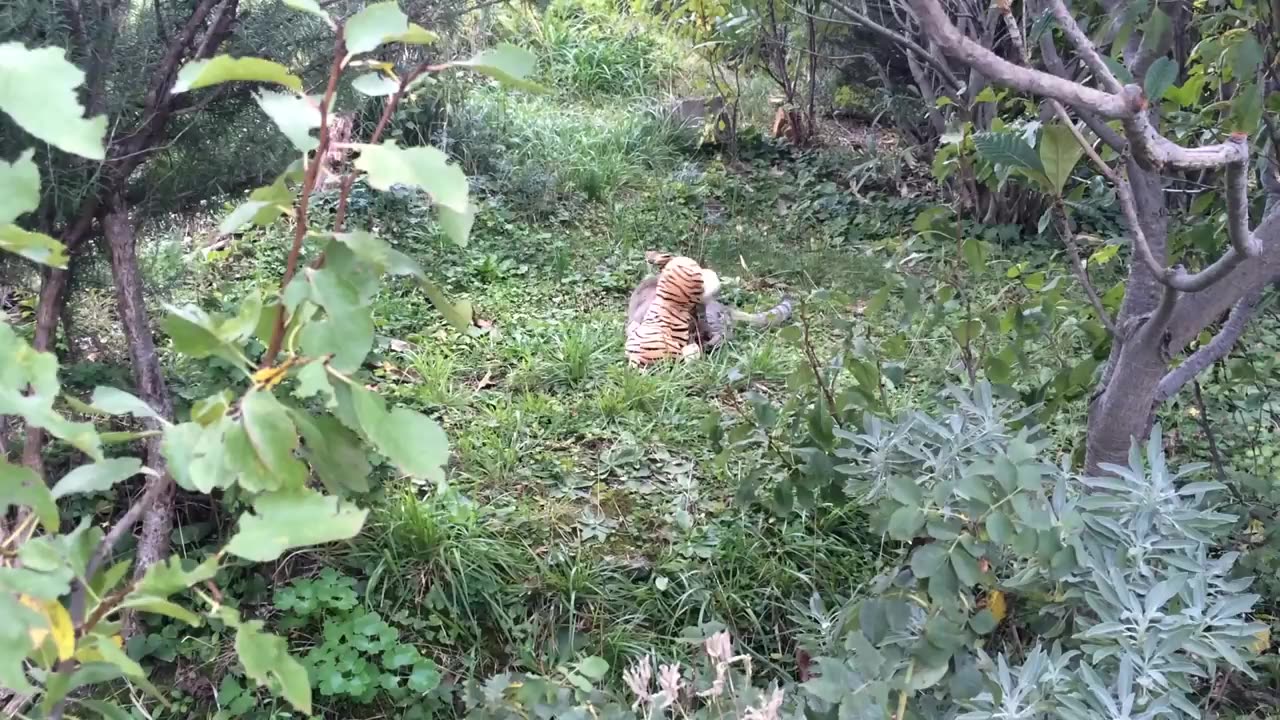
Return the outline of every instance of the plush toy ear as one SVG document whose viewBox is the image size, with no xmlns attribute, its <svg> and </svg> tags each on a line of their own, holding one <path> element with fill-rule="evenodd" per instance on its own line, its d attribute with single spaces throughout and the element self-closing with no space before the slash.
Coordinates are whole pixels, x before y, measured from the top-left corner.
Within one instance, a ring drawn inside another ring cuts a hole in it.
<svg viewBox="0 0 1280 720">
<path fill-rule="evenodd" d="M 661 270 L 674 256 L 668 253 L 656 251 L 647 251 L 645 255 L 646 261 L 657 266 Z"/>
</svg>

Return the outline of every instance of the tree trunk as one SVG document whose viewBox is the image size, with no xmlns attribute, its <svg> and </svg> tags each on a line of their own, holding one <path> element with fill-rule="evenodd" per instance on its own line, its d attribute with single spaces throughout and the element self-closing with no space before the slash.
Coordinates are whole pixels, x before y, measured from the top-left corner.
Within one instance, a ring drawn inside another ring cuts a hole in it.
<svg viewBox="0 0 1280 720">
<path fill-rule="evenodd" d="M 1086 472 L 1099 475 L 1101 463 L 1125 465 L 1130 447 L 1135 438 L 1143 441 L 1150 430 L 1154 408 L 1156 387 L 1168 369 L 1162 330 L 1151 334 L 1140 324 L 1156 310 L 1163 288 L 1144 264 L 1135 259 L 1130 265 L 1124 300 L 1116 323 L 1120 337 L 1114 338 L 1102 390 L 1090 407 L 1086 437 Z M 1131 160 L 1127 167 L 1140 222 L 1153 254 L 1167 264 L 1167 241 L 1168 219 L 1162 179 L 1158 173 L 1144 170 Z"/>
<path fill-rule="evenodd" d="M 136 239 L 123 196 L 119 193 L 110 199 L 101 218 L 116 292 L 118 311 L 132 364 L 138 395 L 166 419 L 172 419 L 172 405 L 162 373 L 145 302 L 136 251 Z M 163 483 L 165 487 L 143 517 L 136 559 L 135 577 L 140 577 L 148 567 L 168 556 L 174 515 L 174 484 L 161 450 L 161 437 L 155 436 L 147 439 L 145 449 L 145 465 L 159 473 L 147 483 Z M 148 429 L 160 429 L 159 423 L 148 419 Z"/>
</svg>

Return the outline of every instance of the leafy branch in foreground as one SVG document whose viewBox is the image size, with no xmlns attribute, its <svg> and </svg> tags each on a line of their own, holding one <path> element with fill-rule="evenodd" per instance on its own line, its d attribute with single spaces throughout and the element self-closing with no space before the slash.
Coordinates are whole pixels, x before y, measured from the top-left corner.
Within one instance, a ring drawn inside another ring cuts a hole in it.
<svg viewBox="0 0 1280 720">
<path fill-rule="evenodd" d="M 218 56 L 188 63 L 178 74 L 172 93 L 190 92 L 234 81 L 266 83 L 283 89 L 257 92 L 258 104 L 295 146 L 301 156 L 269 186 L 258 189 L 223 222 L 224 230 L 264 225 L 291 214 L 296 229 L 279 296 L 248 295 L 230 315 L 212 314 L 194 305 L 170 309 L 162 325 L 178 352 L 193 358 L 218 358 L 237 367 L 244 380 L 196 403 L 188 421 L 171 423 L 144 401 L 114 388 L 98 388 L 88 403 L 62 394 L 55 355 L 34 350 L 6 324 L 0 324 L 0 415 L 14 415 L 77 448 L 92 461 L 67 473 L 50 489 L 33 470 L 0 461 L 0 509 L 19 509 L 0 539 L 0 687 L 25 694 L 49 717 L 62 717 L 70 701 L 121 712 L 95 701 L 77 699 L 86 686 L 123 680 L 166 702 L 122 648 L 122 620 L 127 612 L 157 613 L 194 625 L 215 619 L 234 631 L 236 653 L 247 675 L 304 713 L 311 714 L 311 686 L 306 671 L 288 652 L 285 641 L 227 605 L 214 580 L 228 562 L 271 562 L 291 550 L 355 537 L 367 515 L 347 498 L 369 489 L 370 467 L 363 448 L 374 448 L 403 473 L 428 480 L 442 479 L 449 452 L 446 435 L 435 421 L 405 408 L 392 407 L 353 377 L 373 345 L 372 302 L 385 275 L 410 275 L 456 327 L 471 326 L 470 306 L 451 303 L 415 262 L 366 230 L 346 230 L 341 208 L 331 229 L 312 228 L 307 209 L 329 143 L 328 120 L 341 74 L 353 67 L 370 66 L 394 85 L 377 128 L 342 184 L 342 209 L 356 171 L 366 172 L 375 189 L 408 183 L 432 196 L 442 226 L 455 242 L 465 243 L 474 212 L 465 175 L 434 147 L 403 148 L 380 139 L 397 102 L 424 74 L 464 67 L 528 89 L 532 58 L 512 47 L 494 48 L 466 61 L 419 66 L 400 79 L 392 66 L 357 59 L 387 43 L 430 44 L 435 34 L 410 22 L 395 3 L 378 3 L 331 27 L 336 35 L 330 78 L 319 102 L 302 94 L 302 82 L 285 67 L 265 59 Z M 5 73 L 0 109 L 39 139 L 84 157 L 103 158 L 104 117 L 84 120 L 74 92 L 85 76 L 53 49 L 32 50 L 9 42 L 0 46 L 0 67 Z M 151 500 L 172 481 L 190 493 L 225 493 L 251 505 L 222 549 L 199 562 L 175 557 L 152 565 L 136 580 L 127 580 L 133 560 L 113 558 L 114 548 L 132 529 Z M 66 251 L 55 239 L 23 229 L 15 222 L 40 202 L 40 174 L 28 150 L 0 171 L 0 246 L 36 262 L 64 267 Z M 136 458 L 106 456 L 107 438 L 90 423 L 73 421 L 56 407 L 60 402 L 87 416 L 131 415 L 156 421 L 161 447 L 173 478 L 152 471 Z M 67 496 L 107 491 L 138 475 L 151 476 L 146 490 L 107 532 L 83 518 L 67 533 L 60 501 Z M 251 337 L 269 346 L 257 362 L 246 354 Z M 321 251 L 305 269 L 299 265 L 308 239 Z M 388 83 L 365 81 L 355 87 L 379 95 Z M 291 3 L 301 11 L 316 12 L 311 3 Z"/>
</svg>

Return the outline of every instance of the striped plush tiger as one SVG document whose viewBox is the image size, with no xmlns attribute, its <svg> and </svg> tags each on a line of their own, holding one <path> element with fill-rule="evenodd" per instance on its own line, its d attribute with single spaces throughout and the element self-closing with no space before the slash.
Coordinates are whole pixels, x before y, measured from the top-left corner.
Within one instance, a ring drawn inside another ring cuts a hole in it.
<svg viewBox="0 0 1280 720">
<path fill-rule="evenodd" d="M 663 253 L 649 252 L 645 257 L 660 268 L 654 296 L 643 316 L 636 323 L 633 312 L 637 309 L 635 296 L 630 307 L 625 350 L 631 366 L 646 366 L 662 360 L 679 356 L 690 357 L 701 353 L 695 334 L 695 306 L 713 298 L 720 288 L 720 280 L 715 272 L 704 268 L 691 258 Z"/>
</svg>

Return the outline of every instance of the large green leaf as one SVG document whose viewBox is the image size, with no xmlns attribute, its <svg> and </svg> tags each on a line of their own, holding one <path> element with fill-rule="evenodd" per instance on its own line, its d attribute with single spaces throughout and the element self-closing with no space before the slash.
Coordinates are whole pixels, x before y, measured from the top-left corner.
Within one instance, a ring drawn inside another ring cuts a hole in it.
<svg viewBox="0 0 1280 720">
<path fill-rule="evenodd" d="M 1043 172 L 1055 194 L 1060 196 L 1075 167 L 1083 153 L 1083 149 L 1075 139 L 1071 129 L 1061 124 L 1054 123 L 1043 127 L 1039 147 L 1039 156 Z"/>
<path fill-rule="evenodd" d="M 356 231 L 349 233 L 339 233 L 334 236 L 336 240 L 346 246 L 357 258 L 378 268 L 382 272 L 398 275 L 408 275 L 415 278 L 424 292 L 449 323 L 464 333 L 474 327 L 471 304 L 466 301 L 453 302 L 442 289 L 428 278 L 416 261 L 393 248 L 385 242 L 368 232 Z"/>
<path fill-rule="evenodd" d="M 52 490 L 52 495 L 56 499 L 72 494 L 81 494 L 108 490 L 117 483 L 127 479 L 143 471 L 142 463 L 137 458 L 109 458 L 95 463 L 78 466 L 55 484 Z"/>
<path fill-rule="evenodd" d="M 400 82 L 381 72 L 361 74 L 352 81 L 352 88 L 365 95 L 376 97 L 392 95 L 399 90 Z"/>
<path fill-rule="evenodd" d="M 1176 80 L 1179 68 L 1178 63 L 1168 56 L 1157 59 L 1150 67 L 1144 79 L 1144 91 L 1148 99 L 1158 103 Z"/>
<path fill-rule="evenodd" d="M 331 365 L 340 372 L 349 373 L 357 370 L 373 347 L 374 329 L 368 288 L 342 269 L 340 258 L 330 258 L 331 262 L 324 269 L 307 271 L 313 299 L 325 309 L 326 317 L 308 322 L 303 328 L 299 337 L 303 351 L 314 358 L 332 354 Z"/>
<path fill-rule="evenodd" d="M 256 328 L 261 310 L 261 296 L 253 292 L 241 305 L 236 316 L 213 315 L 194 305 L 176 306 L 164 305 L 167 314 L 161 324 L 179 352 L 197 359 L 213 356 L 221 357 L 240 366 L 246 362 L 240 347 L 252 334 Z"/>
<path fill-rule="evenodd" d="M 32 470 L 23 466 L 13 465 L 0 458 L 0 516 L 5 515 L 10 507 L 22 506 L 31 508 L 46 530 L 51 533 L 57 531 L 59 524 L 59 514 L 53 497 L 42 478 Z"/>
<path fill-rule="evenodd" d="M 466 210 L 460 212 L 452 208 L 442 205 L 437 206 L 438 220 L 442 229 L 448 237 L 461 247 L 466 247 L 474 221 L 477 210 L 474 204 L 469 204 Z"/>
<path fill-rule="evenodd" d="M 255 454 L 268 471 L 285 476 L 294 470 L 290 467 L 297 462 L 293 451 L 298 447 L 298 435 L 288 412 L 267 389 L 255 389 L 246 394 L 241 404 L 244 427 Z"/>
<path fill-rule="evenodd" d="M 469 184 L 465 174 L 458 165 L 450 163 L 447 155 L 438 149 L 430 146 L 399 148 L 394 141 L 387 141 L 379 145 L 360 144 L 356 146 L 361 154 L 355 161 L 356 168 L 367 172 L 370 185 L 379 190 L 389 190 L 393 185 L 401 184 L 419 188 L 427 192 L 436 204 L 448 207 L 456 212 L 466 212 L 469 207 Z"/>
<path fill-rule="evenodd" d="M 209 59 L 190 62 L 180 70 L 172 92 L 178 93 L 233 81 L 254 81 L 281 85 L 297 92 L 302 91 L 302 81 L 297 76 L 290 73 L 284 66 L 272 61 L 252 57 L 236 58 L 226 55 L 219 55 Z"/>
<path fill-rule="evenodd" d="M 384 43 L 408 32 L 409 28 L 408 18 L 395 1 L 370 4 L 347 20 L 344 25 L 344 39 L 348 53 L 353 56 L 372 51 Z"/>
<path fill-rule="evenodd" d="M 264 494 L 255 499 L 253 512 L 241 516 L 239 529 L 227 546 L 227 552 L 247 560 L 262 562 L 274 560 L 290 549 L 349 539 L 358 533 L 367 515 L 367 511 L 339 501 L 337 497 L 327 496 L 308 490 Z"/>
<path fill-rule="evenodd" d="M 141 419 L 146 418 L 160 419 L 158 413 L 143 401 L 133 395 L 113 387 L 105 386 L 98 386 L 93 392 L 90 403 L 93 408 L 111 415 L 123 415 L 128 414 Z"/>
<path fill-rule="evenodd" d="M 361 387 L 352 387 L 351 392 L 356 416 L 366 436 L 380 452 L 408 475 L 435 480 L 443 479 L 443 467 L 448 463 L 449 451 L 447 436 L 437 422 L 419 413 L 400 407 L 388 411 L 384 400 L 378 395 Z"/>
<path fill-rule="evenodd" d="M 66 152 L 96 160 L 105 159 L 104 138 L 108 120 L 104 114 L 86 120 L 74 89 L 84 82 L 85 74 L 65 59 L 63 50 L 55 47 L 28 49 L 18 42 L 0 43 L 0 108 L 25 130 L 36 137 Z"/>
<path fill-rule="evenodd" d="M 339 494 L 367 492 L 369 488 L 368 478 L 371 468 L 359 439 L 336 419 L 327 415 L 314 416 L 296 409 L 292 414 L 305 443 L 304 452 L 313 470 L 330 493 Z"/>
<path fill-rule="evenodd" d="M 449 63 L 453 66 L 467 68 L 494 78 L 505 84 L 533 92 L 545 92 L 545 88 L 529 80 L 536 64 L 536 57 L 528 51 L 508 43 L 503 43 L 485 50 L 466 60 Z"/>
<path fill-rule="evenodd" d="M 329 15 L 319 4 L 316 0 L 283 0 L 284 4 L 293 9 L 309 13 L 321 18 L 330 24 L 332 21 Z"/>
<path fill-rule="evenodd" d="M 16 595 L 6 593 L 0 596 L 0 617 L 5 618 L 0 624 L 0 687 L 17 692 L 27 692 L 33 689 L 26 677 L 25 660 L 33 646 L 31 635 L 31 630 L 47 628 L 47 622 L 42 614 L 18 600 Z"/>
<path fill-rule="evenodd" d="M 0 249 L 20 255 L 34 262 L 58 268 L 66 268 L 68 258 L 64 245 L 55 239 L 42 233 L 24 230 L 16 225 L 0 225 Z"/>
<path fill-rule="evenodd" d="M 36 209 L 39 203 L 40 178 L 38 169 L 33 160 L 34 150 L 24 151 L 12 164 L 0 160 L 0 225 L 5 225 L 13 222 L 20 216 Z"/>
<path fill-rule="evenodd" d="M 993 164 L 1019 171 L 1038 181 L 1047 182 L 1040 157 L 1032 147 L 1011 131 L 978 133 L 973 136 L 974 146 L 979 156 Z"/>
<path fill-rule="evenodd" d="M 26 341 L 18 337 L 11 326 L 0 322 L 0 415 L 19 415 L 35 426 L 44 428 L 51 434 L 72 444 L 95 460 L 102 459 L 101 440 L 92 424 L 70 422 L 53 410 L 53 405 L 60 392 L 60 385 L 57 377 L 58 365 L 57 358 L 51 353 L 34 351 Z"/>
<path fill-rule="evenodd" d="M 262 631 L 263 622 L 258 620 L 241 623 L 237 629 L 235 644 L 236 652 L 247 675 L 260 685 L 265 686 L 280 694 L 297 710 L 307 715 L 311 715 L 311 687 L 306 670 L 296 659 L 289 655 L 285 639 L 276 635 Z"/>
<path fill-rule="evenodd" d="M 183 557 L 173 556 L 149 567 L 143 577 L 136 585 L 135 592 L 159 598 L 166 598 L 183 591 L 197 584 L 211 579 L 216 575 L 219 565 L 217 557 L 212 556 L 188 570 L 183 569 Z"/>
<path fill-rule="evenodd" d="M 248 199 L 236 207 L 220 224 L 219 231 L 225 234 L 235 233 L 247 226 L 266 227 L 282 215 L 290 211 L 294 197 L 286 185 L 283 176 L 270 185 L 260 187 L 251 192 Z"/>
<path fill-rule="evenodd" d="M 460 331 L 466 332 L 475 327 L 471 303 L 466 300 L 452 301 L 445 291 L 434 282 L 421 276 L 418 280 L 420 286 L 431 302 L 450 324 Z"/>
<path fill-rule="evenodd" d="M 304 153 L 310 152 L 318 147 L 319 140 L 311 135 L 311 131 L 321 126 L 321 112 L 318 103 L 298 94 L 269 91 L 261 91 L 255 94 L 255 99 L 260 108 L 266 113 L 297 150 Z"/>
</svg>

